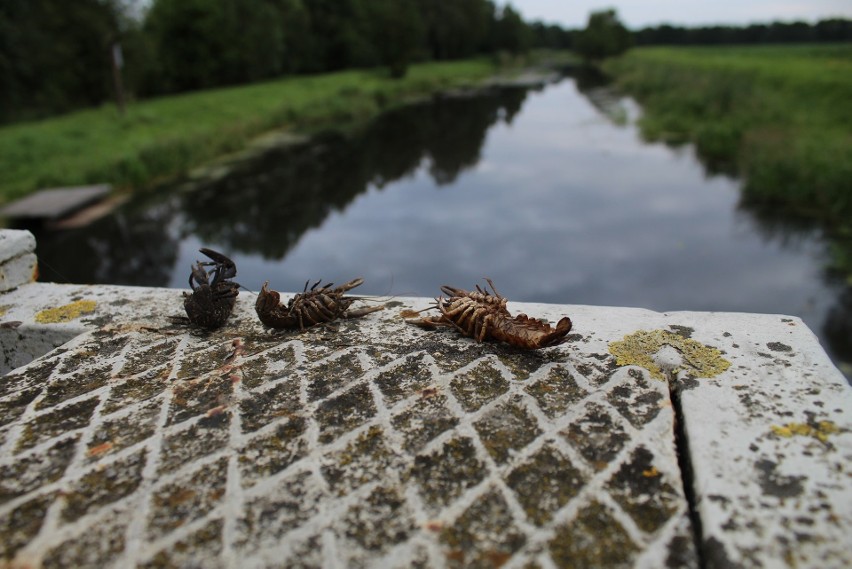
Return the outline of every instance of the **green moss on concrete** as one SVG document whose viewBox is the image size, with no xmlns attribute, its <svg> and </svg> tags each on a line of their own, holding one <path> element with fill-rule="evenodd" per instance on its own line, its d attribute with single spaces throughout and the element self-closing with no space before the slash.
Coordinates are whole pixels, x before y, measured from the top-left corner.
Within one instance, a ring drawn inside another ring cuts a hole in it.
<svg viewBox="0 0 852 569">
<path fill-rule="evenodd" d="M 99 400 L 95 397 L 90 399 L 74 403 L 52 411 L 31 420 L 25 425 L 23 434 L 19 438 L 16 451 L 18 452 L 35 446 L 51 438 L 86 426 Z"/>
<path fill-rule="evenodd" d="M 506 463 L 515 452 L 519 451 L 536 439 L 542 433 L 534 417 L 517 401 L 510 401 L 487 413 L 474 424 L 480 439 L 488 452 L 498 464 Z"/>
<path fill-rule="evenodd" d="M 325 400 L 317 408 L 314 416 L 319 424 L 320 432 L 319 437 L 320 443 L 329 443 L 345 433 L 353 430 L 373 417 L 377 411 L 369 387 L 365 384 L 360 384 L 337 396 Z"/>
<path fill-rule="evenodd" d="M 549 417 L 554 418 L 563 414 L 570 406 L 588 395 L 586 391 L 578 385 L 577 381 L 565 366 L 557 365 L 550 370 L 545 378 L 541 379 L 526 387 L 526 391 L 535 398 L 541 408 Z"/>
<path fill-rule="evenodd" d="M 427 443 L 443 432 L 456 426 L 460 422 L 447 407 L 447 397 L 436 392 L 422 392 L 422 394 L 413 405 L 392 418 L 392 425 L 402 434 L 406 451 L 414 453 L 420 451 Z"/>
<path fill-rule="evenodd" d="M 445 550 L 445 557 L 448 567 L 499 567 L 506 563 L 526 542 L 525 536 L 515 526 L 507 504 L 501 494 L 495 490 L 491 490 L 472 504 L 453 524 L 442 531 L 440 537 Z"/>
<path fill-rule="evenodd" d="M 37 313 L 34 318 L 37 323 L 44 324 L 52 324 L 69 322 L 78 318 L 85 314 L 93 313 L 97 306 L 97 302 L 90 300 L 79 300 L 74 302 L 58 307 L 43 310 Z"/>
<path fill-rule="evenodd" d="M 633 566 L 633 560 L 640 550 L 626 531 L 612 515 L 607 507 L 598 502 L 594 501 L 580 511 L 574 520 L 556 527 L 553 538 L 549 543 L 550 555 L 558 567 L 590 567 L 626 568 Z"/>
<path fill-rule="evenodd" d="M 666 523 L 676 511 L 681 498 L 663 475 L 656 467 L 653 453 L 643 446 L 639 446 L 631 454 L 629 461 L 623 464 L 606 485 L 610 494 L 633 519 L 639 528 L 648 533 L 654 533 Z"/>
<path fill-rule="evenodd" d="M 381 391 L 387 405 L 392 405 L 428 387 L 431 383 L 433 378 L 428 363 L 424 361 L 424 356 L 420 354 L 406 357 L 402 364 L 379 374 L 374 381 Z"/>
<path fill-rule="evenodd" d="M 779 426 L 775 425 L 771 426 L 772 433 L 782 437 L 788 438 L 796 436 L 805 436 L 815 438 L 821 442 L 827 443 L 830 435 L 838 433 L 841 429 L 834 422 L 827 420 L 823 420 L 813 424 L 792 422 Z"/>
<path fill-rule="evenodd" d="M 62 512 L 63 521 L 71 522 L 99 508 L 117 501 L 135 491 L 142 482 L 142 471 L 146 462 L 146 452 L 143 450 L 118 461 L 109 464 L 101 468 L 96 468 L 80 478 L 65 496 L 66 506 Z"/>
<path fill-rule="evenodd" d="M 613 419 L 600 403 L 590 402 L 585 406 L 585 412 L 579 419 L 574 421 L 560 433 L 583 457 L 596 470 L 601 471 L 614 459 L 629 440 L 629 436 L 620 422 Z"/>
<path fill-rule="evenodd" d="M 440 450 L 428 454 L 415 457 L 411 475 L 417 482 L 428 508 L 435 511 L 449 504 L 467 489 L 479 483 L 486 476 L 486 467 L 476 456 L 476 451 L 472 440 L 468 438 L 455 438 L 446 442 Z"/>
<path fill-rule="evenodd" d="M 391 472 L 398 472 L 401 468 L 400 457 L 395 454 L 388 445 L 384 431 L 380 426 L 371 426 L 343 449 L 324 456 L 321 471 L 332 491 L 339 495 L 345 495 L 368 483 L 379 480 L 385 480 L 391 476 Z"/>
<path fill-rule="evenodd" d="M 474 411 L 506 392 L 509 388 L 509 383 L 495 366 L 486 360 L 465 373 L 461 374 L 451 381 L 451 388 L 454 394 L 466 411 Z"/>
<path fill-rule="evenodd" d="M 544 447 L 512 471 L 507 478 L 507 484 L 515 493 L 529 520 L 539 526 L 546 524 L 552 519 L 553 514 L 578 494 L 586 483 L 585 477 L 579 469 L 575 467 L 565 455 L 551 444 Z"/>
<path fill-rule="evenodd" d="M 660 366 L 654 361 L 653 356 L 665 346 L 671 346 L 682 354 L 684 363 L 673 372 L 684 372 L 691 377 L 712 378 L 728 369 L 731 364 L 724 358 L 719 350 L 696 341 L 664 330 L 640 331 L 624 337 L 621 341 L 610 342 L 609 352 L 616 357 L 618 366 L 636 365 L 647 369 L 655 379 L 666 380 L 665 376 Z"/>
<path fill-rule="evenodd" d="M 245 447 L 240 450 L 239 462 L 244 486 L 253 485 L 256 481 L 281 471 L 297 460 L 305 456 L 308 452 L 308 444 L 304 437 L 307 426 L 305 419 L 301 417 L 292 417 L 288 422 L 278 425 L 275 430 L 264 436 L 253 439 Z"/>
</svg>

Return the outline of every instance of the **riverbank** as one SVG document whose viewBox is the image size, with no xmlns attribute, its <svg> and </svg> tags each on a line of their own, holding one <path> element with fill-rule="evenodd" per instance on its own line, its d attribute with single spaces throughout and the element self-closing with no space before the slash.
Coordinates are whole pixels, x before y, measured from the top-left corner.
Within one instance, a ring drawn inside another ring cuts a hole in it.
<svg viewBox="0 0 852 569">
<path fill-rule="evenodd" d="M 738 174 L 744 179 L 743 196 L 749 202 L 784 207 L 793 212 L 828 222 L 835 232 L 852 235 L 852 193 L 848 190 L 852 174 L 852 99 L 852 44 L 814 45 L 637 48 L 605 65 L 605 71 L 615 77 L 619 86 L 637 99 L 645 111 L 640 124 L 645 138 L 673 143 L 694 142 L 703 161 L 711 171 Z"/>
<path fill-rule="evenodd" d="M 211 90 L 138 102 L 130 105 L 122 117 L 113 105 L 36 122 L 11 125 L 0 129 L 0 203 L 44 187 L 104 183 L 122 189 L 143 187 L 243 147 L 253 138 L 264 132 L 277 129 L 308 131 L 371 117 L 385 109 L 415 97 L 427 96 L 443 90 L 476 86 L 497 74 L 517 70 L 521 63 L 479 58 L 471 60 L 413 65 L 404 79 L 394 80 L 383 70 L 354 70 L 318 75 L 294 77 L 253 85 Z"/>
</svg>

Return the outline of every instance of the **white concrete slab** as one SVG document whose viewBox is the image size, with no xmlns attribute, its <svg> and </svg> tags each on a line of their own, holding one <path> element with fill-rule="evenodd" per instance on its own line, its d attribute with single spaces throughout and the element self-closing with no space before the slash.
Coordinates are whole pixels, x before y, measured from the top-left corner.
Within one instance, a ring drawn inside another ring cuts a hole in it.
<svg viewBox="0 0 852 569">
<path fill-rule="evenodd" d="M 11 563 L 64 567 L 161 566 L 191 562 L 203 567 L 326 566 L 564 566 L 579 560 L 596 565 L 655 567 L 669 563 L 696 567 L 688 507 L 682 491 L 673 435 L 674 417 L 666 385 L 641 369 L 617 368 L 604 336 L 583 329 L 565 345 L 539 352 L 525 352 L 492 344 L 479 344 L 448 331 L 427 332 L 404 323 L 398 312 L 427 306 L 429 299 L 403 299 L 381 313 L 301 333 L 267 333 L 253 314 L 251 295 L 241 295 L 232 322 L 215 333 L 196 331 L 169 321 L 182 304 L 175 290 L 172 302 L 160 315 L 137 311 L 132 324 L 113 324 L 77 338 L 0 381 L 0 403 L 7 417 L 0 431 L 0 555 Z M 577 308 L 572 316 L 589 323 L 601 309 Z M 530 306 L 551 319 L 566 307 Z M 94 290 L 81 288 L 80 301 L 98 297 Z"/>
<path fill-rule="evenodd" d="M 24 230 L 18 230 L 2 229 L 0 232 L 0 263 L 4 263 L 9 260 L 28 253 L 34 253 L 36 246 L 36 240 L 31 232 Z"/>
<path fill-rule="evenodd" d="M 101 285 L 75 285 L 35 282 L 0 295 L 0 346 L 4 356 L 0 363 L 0 373 L 4 374 L 44 354 L 83 333 L 109 325 L 120 325 L 138 322 L 164 322 L 171 316 L 185 316 L 182 307 L 182 291 L 171 289 Z"/>
<path fill-rule="evenodd" d="M 37 259 L 34 253 L 36 243 L 34 237 L 29 231 L 17 230 L 0 230 L 0 292 L 4 292 L 37 280 Z"/>
<path fill-rule="evenodd" d="M 706 315 L 681 315 L 683 325 L 696 328 L 692 338 L 718 346 L 732 364 L 730 369 L 715 378 L 683 383 L 680 397 L 703 533 L 702 552 L 710 567 L 852 567 L 852 390 L 838 370 L 831 363 L 812 332 L 800 320 L 781 316 L 729 315 L 714 329 L 705 325 Z"/>
<path fill-rule="evenodd" d="M 429 299 L 397 299 L 387 311 L 302 334 L 269 334 L 256 321 L 251 294 L 241 293 L 231 322 L 216 333 L 187 330 L 170 318 L 183 315 L 181 290 L 34 284 L 0 295 L 7 321 L 21 324 L 0 329 L 4 352 L 90 332 L 0 381 L 0 509 L 1 560 L 71 566 L 200 564 L 204 566 L 257 567 L 300 561 L 304 566 L 461 566 L 477 562 L 515 566 L 559 567 L 585 562 L 596 566 L 839 567 L 849 566 L 850 504 L 850 389 L 801 320 L 784 316 L 705 313 L 657 313 L 639 309 L 509 303 L 510 310 L 554 320 L 568 314 L 576 323 L 569 344 L 531 353 L 457 337 L 453 330 L 424 331 L 403 323 L 399 311 L 427 307 Z M 678 464 L 675 425 L 684 426 Z M 695 494 L 691 510 L 683 491 L 683 480 Z"/>
<path fill-rule="evenodd" d="M 0 265 L 0 292 L 4 292 L 28 283 L 34 282 L 37 278 L 38 261 L 36 255 L 32 253 L 28 253 L 8 260 Z"/>
</svg>

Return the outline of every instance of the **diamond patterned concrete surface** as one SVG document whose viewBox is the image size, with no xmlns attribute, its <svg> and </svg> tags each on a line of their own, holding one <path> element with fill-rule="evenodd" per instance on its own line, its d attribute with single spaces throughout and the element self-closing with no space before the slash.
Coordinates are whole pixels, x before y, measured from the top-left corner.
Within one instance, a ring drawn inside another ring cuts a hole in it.
<svg viewBox="0 0 852 569">
<path fill-rule="evenodd" d="M 524 352 L 491 343 L 479 345 L 448 330 L 427 332 L 403 323 L 399 311 L 426 307 L 428 299 L 406 299 L 363 319 L 297 333 L 264 332 L 241 295 L 233 321 L 216 333 L 195 332 L 163 318 L 89 332 L 0 380 L 0 557 L 9 567 L 596 567 L 698 566 L 674 443 L 674 414 L 667 384 L 635 364 L 619 367 L 607 344 L 632 331 L 632 321 L 605 323 L 599 308 L 571 308 L 578 329 L 568 344 L 538 352 Z M 559 307 L 529 307 L 530 313 L 557 320 Z M 180 294 L 175 292 L 175 315 L 180 311 Z M 654 314 L 627 310 L 634 316 Z"/>
</svg>

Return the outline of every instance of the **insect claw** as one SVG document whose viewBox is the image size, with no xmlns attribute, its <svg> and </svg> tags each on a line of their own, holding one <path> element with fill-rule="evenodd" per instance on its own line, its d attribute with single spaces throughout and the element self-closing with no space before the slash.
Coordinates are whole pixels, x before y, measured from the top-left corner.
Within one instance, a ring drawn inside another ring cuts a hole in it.
<svg viewBox="0 0 852 569">
<path fill-rule="evenodd" d="M 237 272 L 235 263 L 225 255 L 213 250 L 206 248 L 202 248 L 198 250 L 213 261 L 199 262 L 198 267 L 205 266 L 213 266 L 214 268 L 208 275 L 214 275 L 210 284 L 213 286 L 222 281 L 226 281 L 236 276 Z"/>
<path fill-rule="evenodd" d="M 211 329 L 217 328 L 224 324 L 232 311 L 241 285 L 230 280 L 237 273 L 236 266 L 232 260 L 222 254 L 203 247 L 200 251 L 212 261 L 198 261 L 192 265 L 188 283 L 193 292 L 185 296 L 184 303 L 184 308 L 190 321 L 195 325 Z M 204 269 L 209 266 L 215 267 L 210 271 Z"/>
</svg>

